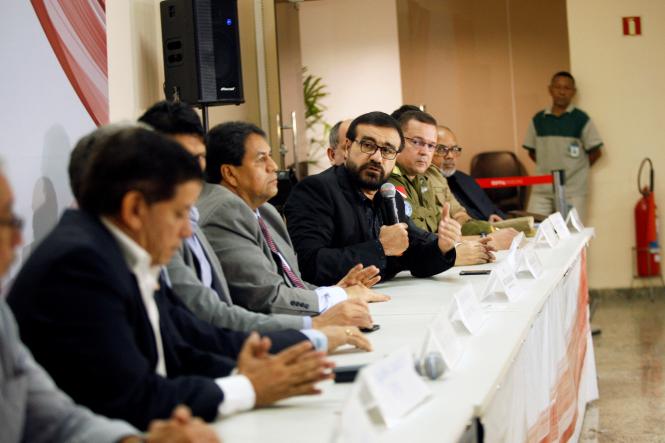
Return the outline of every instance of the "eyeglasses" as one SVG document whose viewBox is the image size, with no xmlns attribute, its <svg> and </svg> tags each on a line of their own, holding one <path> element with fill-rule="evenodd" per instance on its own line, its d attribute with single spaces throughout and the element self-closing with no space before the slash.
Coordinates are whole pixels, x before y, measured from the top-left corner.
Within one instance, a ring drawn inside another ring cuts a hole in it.
<svg viewBox="0 0 665 443">
<path fill-rule="evenodd" d="M 8 218 L 0 218 L 0 226 L 4 226 L 12 228 L 17 230 L 21 230 L 23 228 L 24 222 L 22 218 L 14 214 L 13 214 Z"/>
<path fill-rule="evenodd" d="M 437 145 L 433 143 L 429 143 L 419 138 L 403 137 L 416 147 L 418 148 L 427 147 L 428 151 L 433 151 L 436 149 Z"/>
<path fill-rule="evenodd" d="M 371 155 L 373 155 L 378 149 L 383 159 L 390 160 L 395 159 L 398 152 L 396 148 L 389 146 L 379 146 L 374 142 L 365 138 L 360 140 L 354 140 L 360 147 L 361 152 Z"/>
<path fill-rule="evenodd" d="M 461 154 L 463 148 L 460 146 L 455 145 L 449 147 L 445 145 L 440 144 L 436 146 L 436 150 L 437 154 L 444 155 L 448 154 L 449 153 L 456 156 Z"/>
</svg>

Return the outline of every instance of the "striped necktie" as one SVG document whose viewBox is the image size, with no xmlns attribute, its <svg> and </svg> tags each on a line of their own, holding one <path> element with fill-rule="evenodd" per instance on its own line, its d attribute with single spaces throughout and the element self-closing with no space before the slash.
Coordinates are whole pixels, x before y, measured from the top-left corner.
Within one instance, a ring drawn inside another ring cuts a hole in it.
<svg viewBox="0 0 665 443">
<path fill-rule="evenodd" d="M 263 235 L 272 253 L 279 258 L 280 265 L 282 270 L 286 275 L 294 286 L 299 288 L 306 289 L 305 285 L 297 275 L 292 271 L 291 267 L 287 264 L 285 259 L 279 251 L 265 223 L 262 219 L 262 217 L 258 216 L 257 219 Z"/>
</svg>

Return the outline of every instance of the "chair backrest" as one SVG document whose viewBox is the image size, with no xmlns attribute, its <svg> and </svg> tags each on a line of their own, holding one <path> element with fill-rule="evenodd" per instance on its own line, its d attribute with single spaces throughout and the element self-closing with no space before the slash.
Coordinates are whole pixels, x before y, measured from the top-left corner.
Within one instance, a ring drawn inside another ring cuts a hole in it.
<svg viewBox="0 0 665 443">
<path fill-rule="evenodd" d="M 471 161 L 471 176 L 475 178 L 488 178 L 497 177 L 520 176 L 526 175 L 526 171 L 524 167 L 513 152 L 509 151 L 492 151 L 476 154 Z M 504 211 L 519 210 L 524 210 L 528 191 L 528 187 L 514 187 L 510 188 L 490 189 L 484 189 L 488 196 L 498 207 Z"/>
</svg>

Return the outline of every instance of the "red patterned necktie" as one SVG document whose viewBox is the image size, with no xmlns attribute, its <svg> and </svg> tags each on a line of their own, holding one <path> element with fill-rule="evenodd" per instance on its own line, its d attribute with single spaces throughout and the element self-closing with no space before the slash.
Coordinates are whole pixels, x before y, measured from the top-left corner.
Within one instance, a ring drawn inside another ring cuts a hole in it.
<svg viewBox="0 0 665 443">
<path fill-rule="evenodd" d="M 307 289 L 303 283 L 299 277 L 294 273 L 290 267 L 286 262 L 282 255 L 279 251 L 265 223 L 260 216 L 257 219 L 263 235 L 269 247 L 273 254 L 279 258 L 281 268 L 286 275 L 294 286 L 303 289 Z"/>
</svg>

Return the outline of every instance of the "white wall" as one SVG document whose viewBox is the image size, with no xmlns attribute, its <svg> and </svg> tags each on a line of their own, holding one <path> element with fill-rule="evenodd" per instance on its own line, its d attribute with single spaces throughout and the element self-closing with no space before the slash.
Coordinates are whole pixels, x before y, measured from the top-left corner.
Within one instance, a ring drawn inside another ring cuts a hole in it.
<svg viewBox="0 0 665 443">
<path fill-rule="evenodd" d="M 589 268 L 590 286 L 595 288 L 628 287 L 631 283 L 631 248 L 634 244 L 634 208 L 639 197 L 636 181 L 638 165 L 643 157 L 648 156 L 653 160 L 656 171 L 656 200 L 661 212 L 665 209 L 665 52 L 662 47 L 665 40 L 665 2 L 648 0 L 567 0 L 568 10 L 571 69 L 578 82 L 578 105 L 593 117 L 605 142 L 604 157 L 594 166 L 591 176 L 591 200 L 589 224 L 596 227 L 597 237 L 591 242 Z M 643 35 L 639 37 L 623 37 L 621 16 L 642 16 Z M 663 230 L 661 217 L 661 244 Z"/>
<path fill-rule="evenodd" d="M 365 112 L 379 110 L 390 113 L 402 104 L 402 93 L 396 7 L 395 0 L 320 0 L 320 1 L 300 3 L 300 31 L 303 66 L 307 67 L 310 73 L 322 77 L 330 95 L 323 100 L 327 108 L 325 119 L 331 125 L 342 119 L 355 117 Z"/>
</svg>

